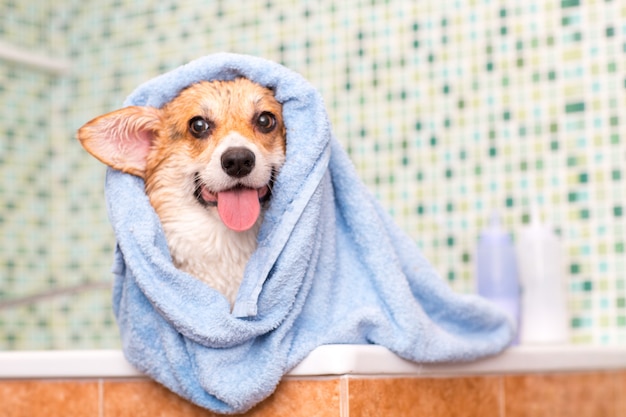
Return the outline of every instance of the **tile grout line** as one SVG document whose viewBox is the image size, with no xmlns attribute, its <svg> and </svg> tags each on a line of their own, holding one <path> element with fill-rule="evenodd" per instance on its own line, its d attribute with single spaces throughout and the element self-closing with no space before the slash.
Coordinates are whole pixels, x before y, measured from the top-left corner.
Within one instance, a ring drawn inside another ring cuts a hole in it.
<svg viewBox="0 0 626 417">
<path fill-rule="evenodd" d="M 340 392 L 339 417 L 349 417 L 349 375 L 343 375 L 340 379 Z"/>
<path fill-rule="evenodd" d="M 99 406 L 98 411 L 99 417 L 104 417 L 104 381 L 101 377 L 98 381 L 98 400 Z"/>
<path fill-rule="evenodd" d="M 506 409 L 505 405 L 506 399 L 504 385 L 504 379 L 503 377 L 499 377 L 499 416 L 502 417 L 506 417 L 505 412 L 506 414 Z"/>
</svg>

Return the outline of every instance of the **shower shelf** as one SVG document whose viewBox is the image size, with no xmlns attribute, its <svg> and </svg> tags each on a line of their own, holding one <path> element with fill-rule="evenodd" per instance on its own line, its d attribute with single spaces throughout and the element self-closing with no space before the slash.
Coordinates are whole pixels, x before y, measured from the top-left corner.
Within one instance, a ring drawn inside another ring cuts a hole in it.
<svg viewBox="0 0 626 417">
<path fill-rule="evenodd" d="M 64 75 L 69 73 L 71 66 L 70 62 L 64 59 L 54 58 L 40 53 L 32 52 L 0 40 L 0 60 L 3 60 L 30 67 L 55 75 Z"/>
</svg>

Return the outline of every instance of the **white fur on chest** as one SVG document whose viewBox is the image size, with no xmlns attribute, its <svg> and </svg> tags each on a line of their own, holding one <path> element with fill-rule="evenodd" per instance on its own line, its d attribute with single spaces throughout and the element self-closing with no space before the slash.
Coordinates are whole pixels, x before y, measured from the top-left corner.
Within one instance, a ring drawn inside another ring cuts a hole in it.
<svg viewBox="0 0 626 417">
<path fill-rule="evenodd" d="M 257 235 L 261 219 L 259 219 L 253 228 L 244 232 L 236 232 L 227 228 L 215 214 L 206 212 L 212 208 L 203 208 L 199 206 L 186 208 L 181 207 L 177 216 L 162 221 L 165 234 L 175 266 L 199 279 L 221 293 L 233 304 L 243 277 L 246 265 L 257 245 Z"/>
</svg>

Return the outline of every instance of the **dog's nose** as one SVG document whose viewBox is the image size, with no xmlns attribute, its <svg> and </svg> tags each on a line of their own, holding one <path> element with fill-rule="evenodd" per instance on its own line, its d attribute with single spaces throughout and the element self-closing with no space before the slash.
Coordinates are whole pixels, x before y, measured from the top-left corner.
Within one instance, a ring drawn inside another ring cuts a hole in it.
<svg viewBox="0 0 626 417">
<path fill-rule="evenodd" d="M 244 147 L 234 147 L 226 150 L 221 157 L 221 164 L 225 173 L 232 177 L 241 178 L 249 174 L 253 169 L 255 165 L 255 153 Z"/>
</svg>

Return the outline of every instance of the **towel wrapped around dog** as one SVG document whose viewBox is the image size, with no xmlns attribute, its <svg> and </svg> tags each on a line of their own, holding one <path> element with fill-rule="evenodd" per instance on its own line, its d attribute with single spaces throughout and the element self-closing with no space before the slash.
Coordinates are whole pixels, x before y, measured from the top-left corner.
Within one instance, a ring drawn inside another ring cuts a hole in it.
<svg viewBox="0 0 626 417">
<path fill-rule="evenodd" d="M 282 106 L 287 135 L 286 161 L 274 183 L 272 198 L 258 237 L 258 247 L 250 259 L 233 310 L 222 294 L 174 267 L 159 220 L 145 193 L 143 179 L 108 168 L 106 183 L 107 208 L 116 236 L 114 306 L 125 355 L 133 365 L 184 398 L 218 413 L 244 412 L 271 394 L 283 375 L 300 362 L 312 349 L 325 344 L 379 344 L 402 357 L 416 362 L 467 361 L 500 352 L 511 342 L 514 331 L 507 316 L 477 296 L 455 294 L 434 270 L 411 239 L 402 232 L 359 179 L 347 155 L 333 135 L 321 95 L 300 75 L 278 64 L 257 57 L 222 53 L 203 57 L 140 85 L 126 100 L 125 105 L 161 107 L 189 85 L 202 80 L 229 80 L 242 76 L 272 89 Z"/>
</svg>

